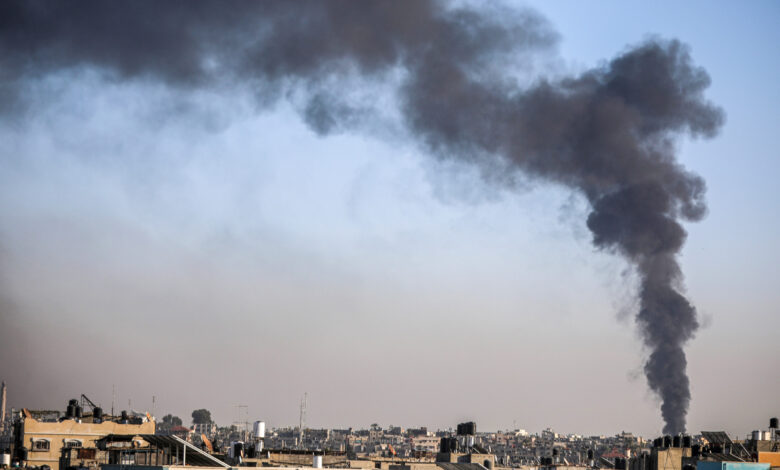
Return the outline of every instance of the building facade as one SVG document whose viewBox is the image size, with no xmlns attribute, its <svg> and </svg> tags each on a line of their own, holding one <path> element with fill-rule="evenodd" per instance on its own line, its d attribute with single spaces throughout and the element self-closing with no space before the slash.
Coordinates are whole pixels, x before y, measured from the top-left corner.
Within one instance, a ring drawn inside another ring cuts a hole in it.
<svg viewBox="0 0 780 470">
<path fill-rule="evenodd" d="M 47 465 L 53 470 L 59 470 L 59 464 L 63 449 L 84 448 L 96 448 L 96 441 L 111 434 L 131 435 L 148 434 L 155 434 L 155 421 L 148 421 L 138 424 L 121 423 L 112 421 L 92 422 L 83 422 L 77 419 L 66 419 L 54 422 L 44 421 L 39 421 L 31 417 L 26 417 L 17 427 L 15 439 L 17 448 L 15 454 L 28 466 L 40 466 Z"/>
</svg>

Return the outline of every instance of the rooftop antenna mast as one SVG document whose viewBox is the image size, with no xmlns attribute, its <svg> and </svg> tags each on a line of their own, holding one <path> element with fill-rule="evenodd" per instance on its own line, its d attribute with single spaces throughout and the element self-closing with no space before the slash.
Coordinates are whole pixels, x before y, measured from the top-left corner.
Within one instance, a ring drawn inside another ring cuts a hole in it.
<svg viewBox="0 0 780 470">
<path fill-rule="evenodd" d="M 238 404 L 234 406 L 237 408 L 237 420 L 235 423 L 237 430 L 239 429 L 239 425 L 244 424 L 244 431 L 243 440 L 246 441 L 248 432 L 248 405 Z M 243 408 L 245 420 L 241 421 L 242 414 L 241 412 Z"/>
<path fill-rule="evenodd" d="M 300 404 L 299 427 L 299 436 L 298 443 L 300 449 L 303 449 L 303 442 L 304 432 L 305 420 L 307 401 L 307 392 L 305 392 Z"/>
</svg>

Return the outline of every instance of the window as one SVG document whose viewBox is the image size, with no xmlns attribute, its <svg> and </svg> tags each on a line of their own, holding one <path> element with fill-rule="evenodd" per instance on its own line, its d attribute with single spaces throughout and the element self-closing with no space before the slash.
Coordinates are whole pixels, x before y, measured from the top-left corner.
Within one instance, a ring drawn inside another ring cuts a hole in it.
<svg viewBox="0 0 780 470">
<path fill-rule="evenodd" d="M 83 443 L 81 440 L 77 439 L 65 439 L 64 442 L 64 447 L 67 448 L 79 448 L 83 447 Z"/>
<path fill-rule="evenodd" d="M 32 439 L 32 443 L 31 450 L 34 451 L 50 451 L 50 441 L 47 439 Z"/>
<path fill-rule="evenodd" d="M 79 448 L 77 458 L 82 459 L 89 459 L 94 460 L 96 457 L 96 449 L 93 448 L 89 449 Z"/>
</svg>

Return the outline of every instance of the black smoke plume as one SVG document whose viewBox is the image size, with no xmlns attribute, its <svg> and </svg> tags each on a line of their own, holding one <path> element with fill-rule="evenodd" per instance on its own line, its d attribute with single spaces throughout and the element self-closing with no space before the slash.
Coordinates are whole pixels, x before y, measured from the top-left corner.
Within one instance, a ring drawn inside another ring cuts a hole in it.
<svg viewBox="0 0 780 470">
<path fill-rule="evenodd" d="M 270 1 L 136 0 L 131 2 L 10 0 L 0 3 L 0 111 L 5 118 L 21 118 L 31 106 L 35 81 L 55 74 L 90 69 L 100 72 L 106 80 L 156 81 L 181 90 L 230 85 L 252 89 L 264 104 L 291 93 L 306 97 L 302 115 L 317 133 L 346 130 L 382 111 L 372 106 L 371 100 L 350 98 L 345 83 L 359 82 L 395 96 L 403 124 L 425 149 L 437 157 L 460 159 L 508 173 L 514 173 L 563 185 L 583 194 L 593 209 L 587 220 L 596 247 L 620 253 L 636 268 L 641 282 L 636 320 L 649 355 L 644 368 L 650 388 L 660 396 L 666 433 L 683 432 L 690 395 L 683 347 L 698 328 L 696 311 L 681 293 L 682 274 L 676 258 L 687 235 L 680 221 L 697 221 L 705 214 L 705 181 L 684 169 L 675 159 L 675 141 L 684 135 L 710 137 L 718 132 L 724 114 L 702 96 L 710 81 L 705 71 L 693 65 L 687 48 L 676 40 L 648 40 L 595 69 L 573 76 L 537 80 L 529 85 L 523 74 L 533 67 L 535 57 L 553 54 L 558 36 L 544 20 L 531 11 L 514 11 L 494 6 L 487 9 L 434 1 Z"/>
</svg>

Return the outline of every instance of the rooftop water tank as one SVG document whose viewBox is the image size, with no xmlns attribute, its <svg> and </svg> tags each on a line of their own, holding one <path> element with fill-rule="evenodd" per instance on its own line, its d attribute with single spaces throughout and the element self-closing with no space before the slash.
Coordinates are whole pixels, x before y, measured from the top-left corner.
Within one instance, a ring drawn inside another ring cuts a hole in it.
<svg viewBox="0 0 780 470">
<path fill-rule="evenodd" d="M 253 427 L 253 433 L 256 438 L 265 438 L 265 422 L 263 421 L 255 421 Z"/>
<path fill-rule="evenodd" d="M 101 422 L 103 417 L 103 411 L 101 407 L 95 407 L 93 410 L 93 421 L 97 423 L 97 422 Z"/>
</svg>

